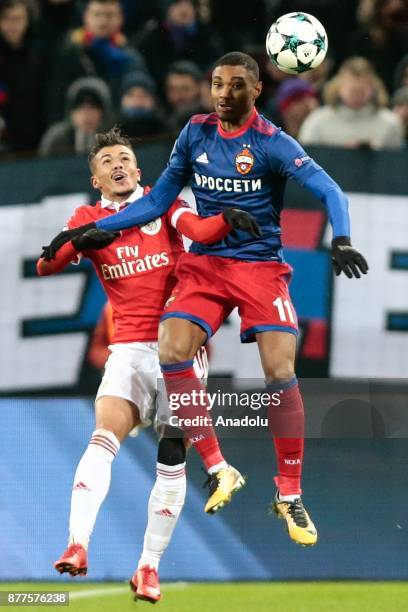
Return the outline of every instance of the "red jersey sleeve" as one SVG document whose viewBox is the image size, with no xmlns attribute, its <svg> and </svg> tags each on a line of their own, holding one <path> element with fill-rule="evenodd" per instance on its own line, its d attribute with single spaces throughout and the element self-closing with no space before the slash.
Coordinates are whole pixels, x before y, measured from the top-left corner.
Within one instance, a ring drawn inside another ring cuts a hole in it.
<svg viewBox="0 0 408 612">
<path fill-rule="evenodd" d="M 73 246 L 71 242 L 65 244 L 58 250 L 54 259 L 50 261 L 45 261 L 41 256 L 38 260 L 36 265 L 37 273 L 40 276 L 50 275 L 58 272 L 65 268 L 70 263 L 79 263 L 80 255 Z M 74 212 L 64 227 L 64 229 L 72 229 L 84 224 L 84 207 L 79 207 Z"/>
<path fill-rule="evenodd" d="M 70 217 L 65 226 L 64 229 L 72 229 L 90 222 L 89 216 L 87 213 L 89 206 L 82 206 L 77 208 L 76 208 L 72 216 Z"/>
<path fill-rule="evenodd" d="M 218 241 L 225 237 L 230 232 L 232 228 L 225 220 L 222 213 L 210 217 L 204 218 L 197 215 L 192 209 L 187 202 L 178 198 L 172 205 L 167 213 L 168 219 L 171 225 L 176 228 L 179 232 L 191 240 L 205 244 L 210 244 Z"/>
<path fill-rule="evenodd" d="M 177 223 L 179 218 L 185 213 L 191 215 L 197 216 L 195 212 L 186 201 L 182 200 L 181 198 L 177 198 L 173 203 L 167 212 L 166 215 L 168 221 L 173 227 L 177 229 Z"/>
</svg>

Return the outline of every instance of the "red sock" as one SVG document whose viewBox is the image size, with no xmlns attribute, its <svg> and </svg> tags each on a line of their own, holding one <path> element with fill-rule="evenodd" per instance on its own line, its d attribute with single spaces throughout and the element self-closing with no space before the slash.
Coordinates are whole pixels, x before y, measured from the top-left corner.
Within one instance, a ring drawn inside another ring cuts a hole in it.
<svg viewBox="0 0 408 612">
<path fill-rule="evenodd" d="M 165 384 L 170 407 L 174 407 L 173 414 L 179 418 L 179 425 L 201 457 L 207 470 L 213 466 L 224 461 L 212 423 L 211 414 L 208 410 L 208 401 L 205 388 L 194 373 L 193 360 L 180 363 L 174 364 L 161 364 Z"/>
<path fill-rule="evenodd" d="M 288 495 L 301 494 L 301 480 L 304 449 L 304 410 L 303 403 L 296 378 L 283 384 L 275 383 L 267 387 L 272 394 L 268 415 L 270 432 L 273 437 L 277 460 L 278 476 L 273 479 L 281 495 Z"/>
</svg>

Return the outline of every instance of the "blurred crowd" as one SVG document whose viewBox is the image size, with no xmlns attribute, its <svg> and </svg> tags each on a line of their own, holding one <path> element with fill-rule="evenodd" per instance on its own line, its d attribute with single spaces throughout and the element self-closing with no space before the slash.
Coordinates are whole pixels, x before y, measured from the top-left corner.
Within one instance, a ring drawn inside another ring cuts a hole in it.
<svg viewBox="0 0 408 612">
<path fill-rule="evenodd" d="M 213 111 L 210 93 L 211 65 L 224 52 L 239 50 L 250 53 L 259 61 L 264 88 L 258 106 L 261 112 L 303 143 L 353 148 L 398 149 L 406 146 L 408 135 L 408 0 L 252 0 L 85 0 L 0 0 L 0 151 L 3 158 L 27 155 L 66 155 L 86 153 L 92 145 L 95 133 L 118 123 L 131 138 L 146 140 L 178 132 L 192 114 Z M 266 57 L 264 42 L 269 26 L 280 15 L 299 9 L 314 15 L 322 22 L 328 33 L 329 55 L 318 69 L 293 77 L 278 70 Z"/>
</svg>

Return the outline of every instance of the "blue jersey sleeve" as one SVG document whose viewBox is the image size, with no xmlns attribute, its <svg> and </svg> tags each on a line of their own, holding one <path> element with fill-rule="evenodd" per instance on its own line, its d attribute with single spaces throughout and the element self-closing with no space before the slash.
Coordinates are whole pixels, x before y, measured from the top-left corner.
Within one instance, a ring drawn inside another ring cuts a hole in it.
<svg viewBox="0 0 408 612">
<path fill-rule="evenodd" d="M 172 151 L 167 168 L 162 173 L 150 193 L 130 204 L 123 210 L 116 214 L 97 221 L 95 227 L 109 231 L 117 231 L 145 224 L 161 216 L 167 211 L 189 179 L 191 170 L 188 153 L 188 136 L 189 122 L 179 134 Z"/>
<path fill-rule="evenodd" d="M 268 151 L 270 164 L 273 170 L 295 180 L 309 191 L 325 204 L 333 231 L 333 237 L 340 236 L 350 236 L 350 223 L 348 209 L 348 201 L 346 196 L 335 181 L 313 160 L 307 154 L 296 140 L 279 130 L 271 139 Z"/>
</svg>

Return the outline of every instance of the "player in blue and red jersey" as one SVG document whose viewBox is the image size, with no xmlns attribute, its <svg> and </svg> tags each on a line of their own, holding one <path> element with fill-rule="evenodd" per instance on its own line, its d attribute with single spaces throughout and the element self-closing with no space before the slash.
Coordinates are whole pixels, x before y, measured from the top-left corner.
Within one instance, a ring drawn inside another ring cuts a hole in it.
<svg viewBox="0 0 408 612">
<path fill-rule="evenodd" d="M 257 342 L 268 390 L 272 394 L 280 392 L 280 404 L 278 408 L 271 403 L 268 417 L 277 455 L 278 473 L 274 480 L 278 488 L 273 507 L 278 516 L 285 520 L 290 537 L 297 543 L 307 546 L 317 543 L 317 532 L 301 500 L 301 478 L 304 444 L 304 409 L 294 369 L 296 347 L 297 321 L 288 290 L 291 269 L 284 261 L 281 243 L 280 217 L 286 180 L 291 177 L 325 203 L 333 230 L 332 257 L 335 273 L 358 278 L 369 269 L 364 257 L 351 246 L 347 198 L 336 183 L 310 158 L 295 140 L 257 113 L 255 103 L 262 90 L 257 63 L 248 55 L 234 51 L 217 60 L 212 76 L 212 91 L 215 113 L 193 116 L 177 139 L 167 167 L 150 193 L 122 212 L 96 222 L 97 229 L 116 231 L 145 223 L 165 213 L 184 185 L 190 184 L 196 199 L 198 213 L 205 217 L 217 214 L 225 208 L 233 206 L 251 213 L 262 230 L 262 235 L 256 238 L 238 230 L 232 238 L 209 245 L 193 243 L 190 252 L 182 255 L 177 268 L 178 282 L 165 308 L 159 331 L 159 355 L 168 395 L 200 388 L 192 368 L 192 360 L 199 347 L 215 333 L 234 307 L 238 307 L 241 320 L 241 342 Z M 55 237 L 49 248 L 49 256 L 72 235 Z M 207 407 L 204 399 L 201 406 L 195 406 L 195 415 L 206 415 Z M 81 233 L 96 226 L 89 223 L 75 231 Z"/>
</svg>

